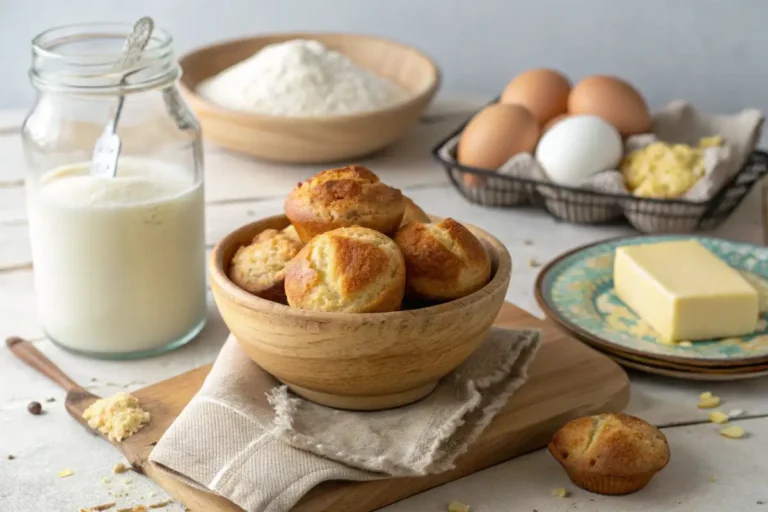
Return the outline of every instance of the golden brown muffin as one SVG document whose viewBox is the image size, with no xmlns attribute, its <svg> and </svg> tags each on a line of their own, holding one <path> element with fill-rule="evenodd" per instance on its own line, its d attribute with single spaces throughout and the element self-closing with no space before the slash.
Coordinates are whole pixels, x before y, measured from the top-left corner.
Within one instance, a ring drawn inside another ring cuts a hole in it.
<svg viewBox="0 0 768 512">
<path fill-rule="evenodd" d="M 333 230 L 317 236 L 311 240 L 287 266 L 285 285 L 288 302 L 292 307 L 311 310 L 356 313 L 396 311 L 403 300 L 405 284 L 405 265 L 403 256 L 394 242 L 386 236 L 369 228 L 355 226 Z"/>
<path fill-rule="evenodd" d="M 406 293 L 410 299 L 434 301 L 444 301 L 456 299 L 470 294 L 478 290 L 489 282 L 491 269 L 489 257 L 481 242 L 464 226 L 449 217 L 441 222 L 428 224 L 416 221 L 408 224 L 400 228 L 394 238 L 395 242 L 402 252 L 405 259 L 407 272 Z"/>
<path fill-rule="evenodd" d="M 427 223 L 431 222 L 430 217 L 417 205 L 407 196 L 403 196 L 405 203 L 405 212 L 400 225 L 403 226 L 412 221 L 417 221 Z"/>
<path fill-rule="evenodd" d="M 662 432 L 642 419 L 619 413 L 609 413 L 573 420 L 556 432 L 549 444 L 549 451 L 563 467 L 571 480 L 577 485 L 589 491 L 601 494 L 614 495 L 628 494 L 639 490 L 646 486 L 655 474 L 667 465 L 670 455 L 667 440 Z"/>
<path fill-rule="evenodd" d="M 360 226 L 370 228 L 390 236 L 396 231 L 400 224 L 405 210 L 405 203 L 400 190 L 387 186 L 370 170 L 361 166 L 350 166 L 323 171 L 292 189 L 285 202 L 285 213 L 297 231 L 301 240 L 306 243 L 317 235 L 341 227 Z"/>
<path fill-rule="evenodd" d="M 289 232 L 272 229 L 267 229 L 257 235 L 249 246 L 241 246 L 233 257 L 229 272 L 230 279 L 241 288 L 259 297 L 276 302 L 287 303 L 284 289 L 285 269 L 286 263 L 300 252 L 303 244 Z"/>
<path fill-rule="evenodd" d="M 289 225 L 289 226 L 283 229 L 282 232 L 283 233 L 289 237 L 302 244 L 303 247 L 303 244 L 296 230 L 296 229 L 293 225 Z"/>
</svg>

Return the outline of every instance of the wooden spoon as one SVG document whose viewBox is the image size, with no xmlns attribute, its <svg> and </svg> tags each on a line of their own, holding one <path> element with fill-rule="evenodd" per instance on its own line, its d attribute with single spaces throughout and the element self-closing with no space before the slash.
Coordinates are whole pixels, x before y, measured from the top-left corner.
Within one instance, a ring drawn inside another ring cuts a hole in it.
<svg viewBox="0 0 768 512">
<path fill-rule="evenodd" d="M 65 406 L 68 412 L 80 423 L 87 426 L 87 422 L 82 416 L 82 412 L 92 403 L 101 398 L 86 390 L 71 379 L 29 342 L 18 337 L 13 336 L 6 339 L 6 344 L 14 354 L 28 365 L 60 386 L 67 392 Z"/>
</svg>

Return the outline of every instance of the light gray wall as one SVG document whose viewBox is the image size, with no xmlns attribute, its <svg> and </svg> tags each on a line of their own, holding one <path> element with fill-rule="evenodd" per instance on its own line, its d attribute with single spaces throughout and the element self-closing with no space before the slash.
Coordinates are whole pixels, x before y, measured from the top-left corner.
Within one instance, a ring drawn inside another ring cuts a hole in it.
<svg viewBox="0 0 768 512">
<path fill-rule="evenodd" d="M 28 106 L 34 96 L 26 76 L 29 59 L 29 41 L 37 32 L 52 26 L 82 21 L 133 20 L 147 13 L 175 36 L 179 53 L 217 40 L 259 33 L 293 30 L 351 31 L 378 34 L 418 46 L 436 59 L 444 72 L 444 90 L 495 95 L 515 73 L 533 66 L 554 66 L 576 78 L 596 72 L 618 74 L 636 84 L 655 108 L 675 98 L 685 98 L 704 109 L 728 113 L 747 106 L 768 109 L 768 0 L 295 0 L 0 0 L 0 108 Z"/>
</svg>

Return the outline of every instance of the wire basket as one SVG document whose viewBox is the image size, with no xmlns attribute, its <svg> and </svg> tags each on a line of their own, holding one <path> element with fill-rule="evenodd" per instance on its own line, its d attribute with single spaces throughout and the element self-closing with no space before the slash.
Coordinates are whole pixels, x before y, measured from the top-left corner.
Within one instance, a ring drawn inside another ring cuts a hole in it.
<svg viewBox="0 0 768 512">
<path fill-rule="evenodd" d="M 723 222 L 746 196 L 752 186 L 768 173 L 768 153 L 757 150 L 751 152 L 742 168 L 711 198 L 703 203 L 680 199 L 664 199 L 639 197 L 623 194 L 614 194 L 587 189 L 559 185 L 545 181 L 500 174 L 493 170 L 464 166 L 457 162 L 453 143 L 469 121 L 468 120 L 434 147 L 432 153 L 445 169 L 453 185 L 469 201 L 486 206 L 509 207 L 532 205 L 543 208 L 556 218 L 575 223 L 596 224 L 626 220 L 640 232 L 667 233 L 677 233 L 711 229 Z"/>
</svg>

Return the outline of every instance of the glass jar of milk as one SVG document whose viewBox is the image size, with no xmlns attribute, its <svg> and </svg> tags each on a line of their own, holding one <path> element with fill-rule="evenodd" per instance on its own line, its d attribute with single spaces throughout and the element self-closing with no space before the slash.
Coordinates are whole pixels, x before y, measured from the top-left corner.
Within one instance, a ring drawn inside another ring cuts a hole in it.
<svg viewBox="0 0 768 512">
<path fill-rule="evenodd" d="M 29 76 L 40 94 L 23 127 L 23 142 L 29 168 L 27 178 L 29 223 L 40 320 L 47 335 L 58 345 L 79 353 L 102 358 L 125 358 L 151 355 L 183 345 L 201 331 L 206 319 L 205 248 L 202 145 L 199 124 L 178 94 L 177 83 L 180 73 L 168 34 L 156 28 L 144 53 L 120 87 L 121 74 L 113 71 L 131 25 L 109 24 L 88 24 L 54 28 L 33 39 L 33 62 Z M 95 142 L 114 113 L 120 93 L 126 97 L 117 129 L 122 145 L 116 178 L 92 177 L 88 171 Z"/>
</svg>

